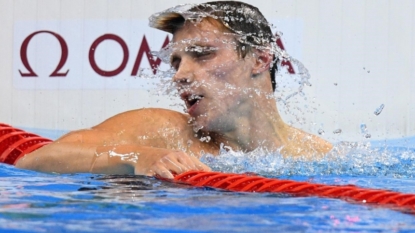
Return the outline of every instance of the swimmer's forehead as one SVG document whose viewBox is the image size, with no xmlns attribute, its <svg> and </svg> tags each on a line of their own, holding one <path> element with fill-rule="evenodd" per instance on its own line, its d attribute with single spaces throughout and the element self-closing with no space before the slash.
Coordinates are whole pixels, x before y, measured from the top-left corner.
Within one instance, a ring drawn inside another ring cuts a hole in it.
<svg viewBox="0 0 415 233">
<path fill-rule="evenodd" d="M 168 45 L 159 51 L 157 55 L 163 62 L 172 64 L 171 63 L 172 58 L 179 56 L 179 54 L 186 53 L 188 54 L 205 52 L 210 51 L 218 51 L 224 49 L 236 49 L 236 42 L 234 38 L 230 37 L 220 37 L 222 38 L 214 37 L 210 38 L 204 37 L 195 37 L 191 38 L 176 40 L 173 39 Z"/>
<path fill-rule="evenodd" d="M 225 31 L 224 31 L 220 24 L 214 20 L 202 20 L 196 23 L 187 21 L 183 26 L 177 29 L 173 35 L 173 42 L 193 42 L 191 41 L 200 42 L 217 42 L 220 40 L 226 41 L 233 38 L 235 34 Z"/>
<path fill-rule="evenodd" d="M 217 40 L 201 40 L 197 38 L 193 40 L 183 40 L 176 42 L 172 41 L 169 45 L 164 48 L 164 50 L 168 50 L 171 52 L 177 51 L 181 51 L 186 48 L 200 47 L 201 48 L 208 48 L 210 49 L 215 48 L 216 50 L 230 47 L 234 49 L 235 45 L 234 41 L 230 40 L 226 41 L 225 40 L 221 41 Z"/>
<path fill-rule="evenodd" d="M 228 35 L 224 33 L 210 30 L 205 31 L 191 30 L 188 31 L 184 28 L 174 34 L 173 39 L 166 48 L 171 55 L 184 52 L 189 53 L 205 51 L 215 51 L 223 49 L 235 49 L 237 44 L 235 39 L 232 35 Z"/>
</svg>

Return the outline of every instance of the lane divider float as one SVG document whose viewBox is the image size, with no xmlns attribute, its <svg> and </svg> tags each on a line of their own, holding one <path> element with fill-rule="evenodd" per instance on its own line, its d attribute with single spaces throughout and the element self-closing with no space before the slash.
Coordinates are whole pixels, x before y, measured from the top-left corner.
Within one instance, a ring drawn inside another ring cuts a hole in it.
<svg viewBox="0 0 415 233">
<path fill-rule="evenodd" d="M 15 165 L 18 159 L 31 152 L 43 146 L 52 142 L 52 140 L 45 138 L 35 134 L 29 133 L 17 128 L 4 124 L 0 123 L 0 162 Z"/>
<path fill-rule="evenodd" d="M 377 205 L 410 213 L 415 213 L 415 194 L 408 194 L 386 190 L 362 188 L 354 185 L 329 185 L 307 182 L 302 182 L 290 180 L 285 180 L 274 178 L 269 178 L 248 174 L 238 174 L 214 172 L 191 171 L 175 176 L 174 181 L 179 183 L 186 184 L 197 187 L 209 187 L 221 189 L 229 191 L 240 192 L 275 193 L 283 193 L 295 196 L 302 197 L 314 196 L 319 197 L 340 199 L 354 203 Z"/>
<path fill-rule="evenodd" d="M 409 213 L 415 213 L 415 194 L 403 193 L 385 190 L 363 188 L 352 185 L 329 185 L 307 182 L 303 182 L 273 178 L 268 178 L 250 174 L 238 174 L 215 172 L 189 171 L 176 176 L 171 182 L 175 182 L 197 187 L 209 187 L 236 192 L 280 193 L 286 193 L 294 196 L 305 197 L 311 196 L 340 199 L 354 203 L 377 205 Z M 17 161 L 25 155 L 39 148 L 52 142 L 52 140 L 30 133 L 24 131 L 5 124 L 0 123 L 0 162 L 14 165 Z"/>
</svg>

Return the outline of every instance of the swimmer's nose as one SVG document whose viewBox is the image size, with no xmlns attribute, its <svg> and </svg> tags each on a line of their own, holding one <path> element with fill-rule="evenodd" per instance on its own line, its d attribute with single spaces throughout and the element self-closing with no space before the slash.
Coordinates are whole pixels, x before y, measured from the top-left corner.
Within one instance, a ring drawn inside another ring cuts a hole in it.
<svg viewBox="0 0 415 233">
<path fill-rule="evenodd" d="M 173 77 L 173 82 L 183 85 L 190 84 L 193 82 L 194 78 L 194 71 L 192 68 L 192 66 L 183 60 L 182 61 L 176 73 Z"/>
</svg>

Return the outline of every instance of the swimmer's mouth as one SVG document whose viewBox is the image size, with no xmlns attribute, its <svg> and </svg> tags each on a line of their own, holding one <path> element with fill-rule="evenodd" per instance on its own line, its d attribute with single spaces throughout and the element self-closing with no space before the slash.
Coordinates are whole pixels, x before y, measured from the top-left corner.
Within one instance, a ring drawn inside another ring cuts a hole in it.
<svg viewBox="0 0 415 233">
<path fill-rule="evenodd" d="M 202 95 L 189 94 L 183 93 L 181 96 L 181 97 L 184 101 L 188 109 L 189 109 L 193 106 L 199 102 L 201 102 L 199 101 L 205 97 Z"/>
</svg>

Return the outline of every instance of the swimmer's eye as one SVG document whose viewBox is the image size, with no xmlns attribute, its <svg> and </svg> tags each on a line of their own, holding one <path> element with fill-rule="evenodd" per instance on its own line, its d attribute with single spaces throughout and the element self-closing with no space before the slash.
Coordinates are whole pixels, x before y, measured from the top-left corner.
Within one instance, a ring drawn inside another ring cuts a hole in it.
<svg viewBox="0 0 415 233">
<path fill-rule="evenodd" d="M 206 60 L 215 53 L 218 49 L 217 47 L 201 46 L 191 46 L 185 48 L 185 52 L 195 59 L 199 59 Z M 171 67 L 177 71 L 179 69 L 181 62 L 181 57 L 176 55 L 172 55 L 170 58 L 170 63 Z"/>
<path fill-rule="evenodd" d="M 197 46 L 187 47 L 189 53 L 190 53 L 196 58 L 203 58 L 212 54 L 219 49 L 215 47 L 209 47 Z"/>
</svg>

